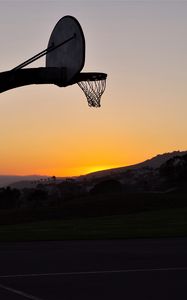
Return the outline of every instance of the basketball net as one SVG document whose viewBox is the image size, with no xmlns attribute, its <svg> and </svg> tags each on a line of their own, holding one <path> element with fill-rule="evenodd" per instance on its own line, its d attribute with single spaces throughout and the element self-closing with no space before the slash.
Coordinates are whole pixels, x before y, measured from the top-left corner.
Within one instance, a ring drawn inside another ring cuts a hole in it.
<svg viewBox="0 0 187 300">
<path fill-rule="evenodd" d="M 99 79 L 97 79 L 93 80 L 93 79 L 91 80 L 81 81 L 77 83 L 79 86 L 83 91 L 87 99 L 89 107 L 99 107 L 101 106 L 100 101 L 101 103 L 101 97 L 105 90 L 106 86 L 106 79 L 97 80 Z"/>
</svg>

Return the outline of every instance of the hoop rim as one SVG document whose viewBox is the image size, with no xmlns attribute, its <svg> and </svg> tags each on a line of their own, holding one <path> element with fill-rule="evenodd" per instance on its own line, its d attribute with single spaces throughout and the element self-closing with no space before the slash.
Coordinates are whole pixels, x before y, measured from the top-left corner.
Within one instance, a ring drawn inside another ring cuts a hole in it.
<svg viewBox="0 0 187 300">
<path fill-rule="evenodd" d="M 67 85 L 71 85 L 82 81 L 91 81 L 106 80 L 107 76 L 107 74 L 106 73 L 96 72 L 82 72 L 78 74 L 73 78 L 73 80 Z"/>
</svg>

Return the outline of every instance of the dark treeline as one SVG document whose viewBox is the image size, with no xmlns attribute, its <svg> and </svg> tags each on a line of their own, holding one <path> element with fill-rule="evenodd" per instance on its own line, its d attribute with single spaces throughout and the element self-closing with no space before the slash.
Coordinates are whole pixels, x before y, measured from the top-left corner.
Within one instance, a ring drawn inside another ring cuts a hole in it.
<svg viewBox="0 0 187 300">
<path fill-rule="evenodd" d="M 88 180 L 84 177 L 82 180 L 72 179 L 65 180 L 61 182 L 56 181 L 55 177 L 49 182 L 40 182 L 33 188 L 28 188 L 18 189 L 9 187 L 0 189 L 0 223 L 3 224 L 6 220 L 5 214 L 7 217 L 9 211 L 12 219 L 14 219 L 13 212 L 17 213 L 16 222 L 26 221 L 40 219 L 78 217 L 99 216 L 130 213 L 148 210 L 182 207 L 187 206 L 187 155 L 177 156 L 169 160 L 158 169 L 146 168 L 128 170 L 119 174 L 113 174 L 103 177 L 93 177 Z"/>
</svg>

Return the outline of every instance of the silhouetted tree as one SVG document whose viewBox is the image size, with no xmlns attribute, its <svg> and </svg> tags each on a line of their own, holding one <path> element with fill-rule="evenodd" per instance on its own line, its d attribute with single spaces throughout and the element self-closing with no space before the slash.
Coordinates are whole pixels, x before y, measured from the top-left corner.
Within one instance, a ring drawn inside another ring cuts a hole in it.
<svg viewBox="0 0 187 300">
<path fill-rule="evenodd" d="M 0 208 L 3 209 L 13 209 L 19 206 L 20 192 L 19 190 L 10 188 L 11 187 L 6 187 L 8 188 L 1 188 L 0 191 Z"/>
<path fill-rule="evenodd" d="M 96 184 L 92 190 L 90 191 L 92 194 L 96 194 L 109 193 L 120 192 L 122 189 L 122 185 L 118 180 L 112 179 L 108 179 L 110 180 L 105 180 L 101 182 Z"/>
<path fill-rule="evenodd" d="M 52 179 L 55 183 L 56 179 L 56 176 L 52 176 Z"/>
<path fill-rule="evenodd" d="M 179 186 L 185 184 L 183 183 L 187 183 L 187 155 L 183 155 L 185 156 L 176 156 L 170 159 L 160 167 L 160 175 L 164 177 L 168 184 L 171 186 L 176 185 L 174 186 Z"/>
<path fill-rule="evenodd" d="M 36 189 L 32 191 L 28 196 L 28 200 L 31 204 L 32 207 L 36 208 L 40 207 L 45 206 L 47 200 L 48 194 L 46 191 L 38 189 Z"/>
<path fill-rule="evenodd" d="M 72 199 L 76 197 L 81 195 L 82 193 L 82 186 L 73 180 L 66 180 L 57 185 L 59 191 L 61 196 L 62 201 Z"/>
</svg>

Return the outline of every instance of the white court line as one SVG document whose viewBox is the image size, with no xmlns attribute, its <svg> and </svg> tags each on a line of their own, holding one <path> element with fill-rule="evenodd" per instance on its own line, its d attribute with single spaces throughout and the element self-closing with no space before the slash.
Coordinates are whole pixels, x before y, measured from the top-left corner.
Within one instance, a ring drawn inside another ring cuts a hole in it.
<svg viewBox="0 0 187 300">
<path fill-rule="evenodd" d="M 0 278 L 16 278 L 33 277 L 52 276 L 59 276 L 78 275 L 106 274 L 121 273 L 127 273 L 146 272 L 151 272 L 170 271 L 187 271 L 187 267 L 178 267 L 174 268 L 170 267 L 172 268 L 159 268 L 141 269 L 135 269 L 117 270 L 111 270 L 89 271 L 71 272 L 67 272 L 49 273 L 36 273 L 26 274 L 4 275 L 0 275 Z"/>
<path fill-rule="evenodd" d="M 43 300 L 40 298 L 38 298 L 29 294 L 23 292 L 19 290 L 11 288 L 7 286 L 0 284 L 0 289 L 2 289 L 10 292 L 14 294 L 16 294 L 23 297 L 27 299 L 34 300 Z"/>
</svg>

